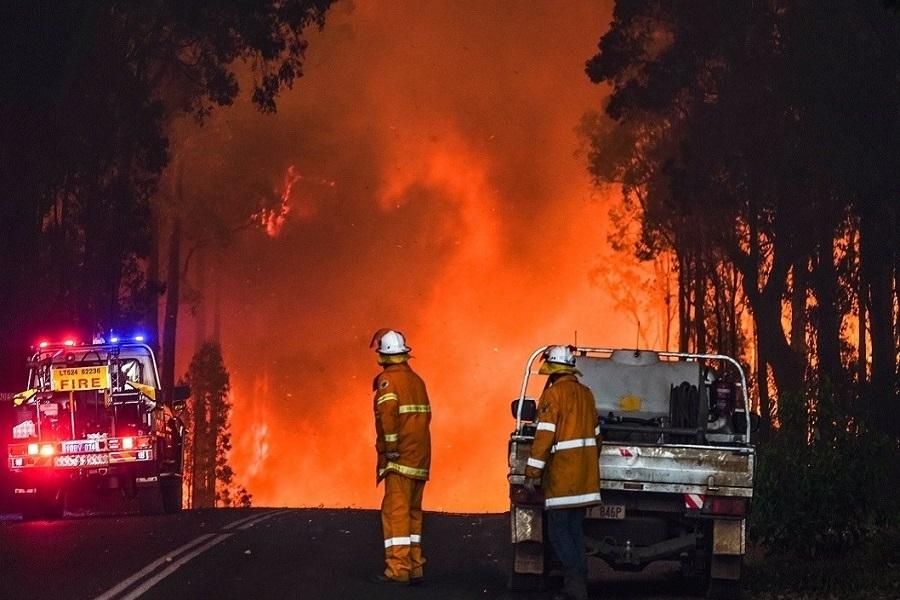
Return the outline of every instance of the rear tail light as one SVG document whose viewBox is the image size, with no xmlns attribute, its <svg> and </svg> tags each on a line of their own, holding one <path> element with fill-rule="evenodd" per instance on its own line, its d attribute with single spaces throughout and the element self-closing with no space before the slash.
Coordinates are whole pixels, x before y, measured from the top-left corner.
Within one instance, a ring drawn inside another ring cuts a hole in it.
<svg viewBox="0 0 900 600">
<path fill-rule="evenodd" d="M 29 443 L 28 446 L 27 450 L 29 455 L 37 455 L 39 452 L 39 445 L 36 443 Z"/>
<path fill-rule="evenodd" d="M 744 516 L 747 512 L 747 502 L 745 498 L 713 497 L 707 497 L 703 507 L 703 513 L 727 516 Z"/>
<path fill-rule="evenodd" d="M 45 444 L 40 447 L 40 456 L 51 456 L 55 454 L 55 447 L 51 444 Z"/>
<path fill-rule="evenodd" d="M 131 437 L 127 437 L 122 439 L 122 448 L 128 450 L 128 449 L 132 449 L 134 446 L 134 439 Z"/>
</svg>

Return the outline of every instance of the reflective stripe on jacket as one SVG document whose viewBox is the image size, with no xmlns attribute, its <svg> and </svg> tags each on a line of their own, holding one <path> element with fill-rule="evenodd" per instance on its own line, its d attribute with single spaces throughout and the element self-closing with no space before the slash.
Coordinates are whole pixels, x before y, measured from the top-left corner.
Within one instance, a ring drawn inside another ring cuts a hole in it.
<svg viewBox="0 0 900 600">
<path fill-rule="evenodd" d="M 570 373 L 559 376 L 541 395 L 538 412 L 538 421 L 535 438 L 525 472 L 526 477 L 541 478 L 546 508 L 566 508 L 596 504 L 600 502 L 599 450 L 600 441 L 598 421 L 593 394 Z"/>
<path fill-rule="evenodd" d="M 431 409 L 425 385 L 421 378 L 405 363 L 385 365 L 384 371 L 374 379 L 374 405 L 376 432 L 376 449 L 378 454 L 377 481 L 381 480 L 386 472 L 393 471 L 410 478 L 425 480 L 429 478 L 431 452 L 429 427 L 431 418 Z M 390 462 L 384 454 L 388 452 L 398 452 L 400 457 Z"/>
</svg>

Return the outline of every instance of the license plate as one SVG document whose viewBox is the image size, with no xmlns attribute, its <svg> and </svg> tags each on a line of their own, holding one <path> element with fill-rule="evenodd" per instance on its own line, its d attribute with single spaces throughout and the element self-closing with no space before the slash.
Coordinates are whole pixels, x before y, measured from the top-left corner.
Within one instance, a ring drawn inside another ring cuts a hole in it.
<svg viewBox="0 0 900 600">
<path fill-rule="evenodd" d="M 87 441 L 71 441 L 62 443 L 62 450 L 64 454 L 74 453 L 95 452 L 99 451 L 99 443 L 96 441 L 91 440 Z"/>
<path fill-rule="evenodd" d="M 54 461 L 54 465 L 58 467 L 74 467 L 97 466 L 109 465 L 109 459 L 107 454 L 82 454 L 80 455 L 64 455 L 55 457 Z"/>
<path fill-rule="evenodd" d="M 597 519 L 606 519 L 621 520 L 625 518 L 626 513 L 625 506 L 623 505 L 602 504 L 602 505 L 593 506 L 588 509 L 587 517 Z"/>
</svg>

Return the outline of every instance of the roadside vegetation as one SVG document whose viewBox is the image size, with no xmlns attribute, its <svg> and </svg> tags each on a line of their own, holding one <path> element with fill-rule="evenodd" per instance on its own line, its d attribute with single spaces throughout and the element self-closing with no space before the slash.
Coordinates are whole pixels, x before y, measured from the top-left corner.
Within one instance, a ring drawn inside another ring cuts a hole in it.
<svg viewBox="0 0 900 600">
<path fill-rule="evenodd" d="M 897 486 L 900 481 L 900 452 L 895 441 L 844 412 L 848 404 L 838 395 L 831 394 L 818 398 L 810 439 L 794 434 L 799 429 L 789 419 L 759 448 L 756 496 L 750 524 L 750 537 L 761 555 L 748 566 L 744 581 L 752 597 L 766 600 L 778 598 L 900 599 L 900 497 Z"/>
<path fill-rule="evenodd" d="M 757 487 L 750 533 L 760 557 L 746 569 L 746 589 L 757 598 L 900 598 L 900 403 L 898 365 L 900 339 L 900 205 L 896 160 L 900 152 L 900 15 L 895 1 L 780 2 L 635 2 L 617 0 L 611 25 L 586 67 L 590 79 L 611 89 L 601 112 L 585 117 L 582 127 L 590 169 L 598 185 L 621 188 L 626 202 L 613 211 L 611 244 L 654 264 L 655 278 L 642 283 L 663 297 L 664 345 L 680 350 L 738 355 L 748 365 L 753 409 L 759 412 Z"/>
</svg>

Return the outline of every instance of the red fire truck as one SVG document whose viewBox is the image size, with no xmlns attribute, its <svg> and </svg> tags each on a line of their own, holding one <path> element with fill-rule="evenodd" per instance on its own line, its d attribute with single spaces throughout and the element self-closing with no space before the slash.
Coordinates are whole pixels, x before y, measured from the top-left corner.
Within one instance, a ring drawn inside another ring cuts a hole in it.
<svg viewBox="0 0 900 600">
<path fill-rule="evenodd" d="M 68 494 L 75 489 L 102 497 L 118 492 L 127 500 L 136 500 L 142 514 L 154 514 L 179 511 L 182 507 L 183 425 L 179 415 L 190 392 L 186 386 L 176 387 L 170 395 L 164 395 L 160 387 L 156 362 L 152 349 L 139 338 L 126 341 L 114 338 L 81 345 L 71 340 L 60 343 L 40 342 L 28 362 L 29 372 L 27 389 L 13 397 L 10 413 L 12 423 L 7 450 L 8 479 L 14 502 L 25 518 L 57 518 L 63 515 Z"/>
</svg>

